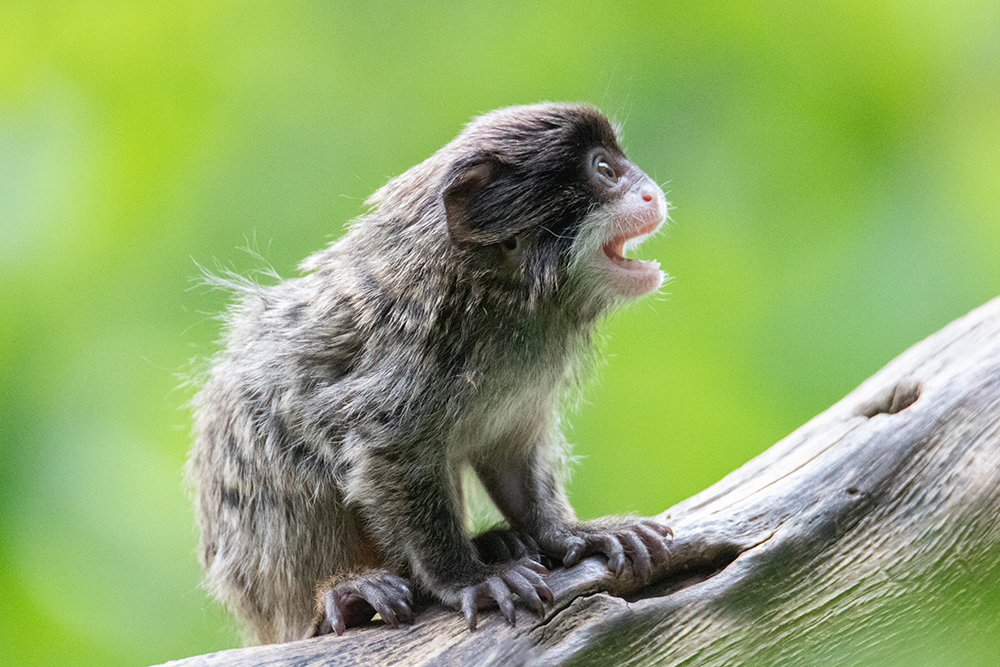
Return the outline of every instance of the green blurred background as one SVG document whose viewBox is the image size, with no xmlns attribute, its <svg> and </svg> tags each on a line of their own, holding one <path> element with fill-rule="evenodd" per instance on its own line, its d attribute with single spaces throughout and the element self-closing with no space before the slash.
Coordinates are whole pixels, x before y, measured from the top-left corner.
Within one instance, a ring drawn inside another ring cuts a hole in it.
<svg viewBox="0 0 1000 667">
<path fill-rule="evenodd" d="M 472 115 L 500 106 L 549 99 L 593 102 L 624 124 L 624 146 L 634 161 L 668 189 L 675 223 L 641 250 L 675 276 L 663 298 L 644 300 L 605 325 L 607 360 L 571 423 L 576 452 L 585 457 L 571 484 L 572 499 L 582 517 L 627 510 L 652 514 L 702 489 L 826 408 L 907 347 L 1000 293 L 1000 4 L 996 0 L 709 2 L 474 2 L 1 1 L 0 18 L 0 664 L 140 665 L 225 648 L 237 642 L 231 621 L 199 588 L 192 517 L 181 471 L 190 440 L 188 360 L 212 353 L 226 296 L 197 285 L 198 263 L 250 272 L 261 265 L 240 247 L 254 248 L 283 275 L 341 231 L 374 189 L 445 144 Z"/>
</svg>

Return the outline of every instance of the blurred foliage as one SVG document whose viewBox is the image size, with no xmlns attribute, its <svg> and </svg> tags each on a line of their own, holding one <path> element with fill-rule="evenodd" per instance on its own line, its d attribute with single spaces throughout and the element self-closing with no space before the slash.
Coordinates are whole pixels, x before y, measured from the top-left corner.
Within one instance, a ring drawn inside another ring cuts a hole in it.
<svg viewBox="0 0 1000 667">
<path fill-rule="evenodd" d="M 237 248 L 252 246 L 283 275 L 293 275 L 297 261 L 338 234 L 374 189 L 446 143 L 472 115 L 500 106 L 548 99 L 590 101 L 622 121 L 628 154 L 669 191 L 675 223 L 641 250 L 676 276 L 664 298 L 644 300 L 606 322 L 606 363 L 570 422 L 581 463 L 570 491 L 582 517 L 619 511 L 656 512 L 712 483 L 824 409 L 907 347 L 1000 292 L 1000 3 L 890 0 L 604 2 L 421 3 L 301 0 L 289 2 L 2 0 L 0 18 L 0 664 L 147 664 L 235 645 L 232 622 L 198 587 L 194 529 L 181 471 L 190 440 L 188 359 L 212 353 L 225 296 L 197 286 L 198 263 L 250 271 L 260 264 Z M 987 659 L 991 645 L 961 647 L 964 665 Z"/>
</svg>

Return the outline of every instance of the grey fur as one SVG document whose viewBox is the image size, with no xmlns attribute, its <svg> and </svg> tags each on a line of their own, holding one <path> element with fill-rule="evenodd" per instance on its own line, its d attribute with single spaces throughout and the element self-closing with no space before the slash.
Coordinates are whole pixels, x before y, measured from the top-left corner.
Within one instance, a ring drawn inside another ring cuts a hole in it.
<svg viewBox="0 0 1000 667">
<path fill-rule="evenodd" d="M 575 385 L 595 322 L 612 307 L 635 296 L 607 277 L 608 263 L 594 258 L 616 229 L 667 213 L 662 193 L 619 149 L 614 130 L 596 110 L 580 105 L 542 104 L 497 110 L 472 121 L 459 136 L 427 160 L 395 178 L 370 198 L 371 211 L 353 222 L 347 235 L 303 262 L 303 276 L 268 287 L 245 282 L 229 315 L 225 345 L 195 400 L 197 437 L 189 463 L 201 533 L 200 556 L 210 590 L 242 619 L 250 642 L 295 640 L 311 632 L 342 631 L 341 610 L 354 625 L 346 601 L 360 598 L 384 616 L 408 621 L 410 600 L 400 581 L 463 609 L 472 629 L 479 607 L 498 603 L 507 616 L 513 592 L 537 609 L 549 590 L 528 573 L 541 554 L 570 565 L 587 553 L 605 553 L 613 570 L 629 563 L 644 574 L 644 561 L 665 559 L 666 527 L 633 520 L 578 524 L 562 487 L 567 449 L 558 424 L 564 393 Z M 465 465 L 473 468 L 511 526 L 499 541 L 471 541 L 464 528 L 461 474 Z M 589 159 L 595 149 L 617 166 L 611 186 L 595 176 Z M 487 544 L 510 543 L 512 554 L 490 561 Z"/>
</svg>

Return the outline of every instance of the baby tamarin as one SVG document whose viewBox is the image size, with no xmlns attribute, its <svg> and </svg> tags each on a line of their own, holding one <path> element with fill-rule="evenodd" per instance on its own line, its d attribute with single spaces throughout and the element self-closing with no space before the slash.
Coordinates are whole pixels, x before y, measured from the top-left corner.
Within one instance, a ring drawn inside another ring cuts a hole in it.
<svg viewBox="0 0 1000 667">
<path fill-rule="evenodd" d="M 470 630 L 477 624 L 477 610 L 493 605 L 512 622 L 514 595 L 537 612 L 551 599 L 540 557 L 571 566 L 587 555 L 602 554 L 618 575 L 628 566 L 641 580 L 668 557 L 669 528 L 651 519 L 614 518 L 578 523 L 564 491 L 562 476 L 567 447 L 559 428 L 560 398 L 574 383 L 596 321 L 610 308 L 657 289 L 664 279 L 657 262 L 626 259 L 623 252 L 662 226 L 668 209 L 662 190 L 621 152 L 615 131 L 603 115 L 588 106 L 546 103 L 500 109 L 476 118 L 448 145 L 378 190 L 344 237 L 302 262 L 303 276 L 268 287 L 247 284 L 231 313 L 226 345 L 195 400 L 197 440 L 189 463 L 201 533 L 200 555 L 211 591 L 241 617 L 252 641 L 266 643 L 337 631 L 368 621 L 377 611 L 390 625 L 411 621 L 414 589 L 462 610 Z M 474 471 L 509 525 L 470 539 L 465 528 L 461 475 L 467 465 Z"/>
</svg>

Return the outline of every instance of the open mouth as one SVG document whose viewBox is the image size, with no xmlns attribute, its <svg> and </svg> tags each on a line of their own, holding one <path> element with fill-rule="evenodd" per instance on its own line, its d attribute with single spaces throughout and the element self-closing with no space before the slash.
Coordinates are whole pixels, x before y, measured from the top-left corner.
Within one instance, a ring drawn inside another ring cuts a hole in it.
<svg viewBox="0 0 1000 667">
<path fill-rule="evenodd" d="M 615 237 L 603 245 L 603 252 L 611 261 L 614 265 L 626 271 L 632 272 L 659 273 L 659 263 L 654 260 L 642 260 L 625 257 L 625 253 L 638 246 L 659 227 L 660 222 L 652 222 L 643 227 Z"/>
<path fill-rule="evenodd" d="M 665 220 L 662 218 L 650 220 L 648 215 L 645 220 L 632 220 L 616 230 L 616 234 L 602 245 L 602 251 L 598 256 L 603 255 L 606 259 L 603 272 L 605 284 L 619 296 L 628 299 L 636 298 L 659 288 L 663 283 L 665 276 L 656 260 L 642 260 L 625 256 L 632 250 L 637 247 L 658 229 Z"/>
</svg>

